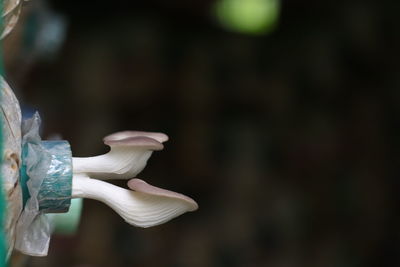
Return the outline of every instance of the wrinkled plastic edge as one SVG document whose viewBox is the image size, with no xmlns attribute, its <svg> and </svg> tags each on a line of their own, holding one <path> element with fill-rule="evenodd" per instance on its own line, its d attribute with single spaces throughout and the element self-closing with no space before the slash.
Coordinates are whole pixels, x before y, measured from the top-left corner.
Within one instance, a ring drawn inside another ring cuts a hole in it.
<svg viewBox="0 0 400 267">
<path fill-rule="evenodd" d="M 25 195 L 24 196 L 26 203 L 16 226 L 16 235 L 15 248 L 25 254 L 36 256 L 42 256 L 47 255 L 51 231 L 50 222 L 46 215 L 40 213 L 39 208 L 39 203 L 37 198 L 42 182 L 46 175 L 47 169 L 50 163 L 50 155 L 46 154 L 44 150 L 40 144 L 41 140 L 39 133 L 40 124 L 41 122 L 39 114 L 35 113 L 31 119 L 25 120 L 22 123 L 22 166 L 21 171 L 26 171 L 27 176 L 21 172 L 21 178 L 27 180 L 21 180 L 24 194 L 29 193 L 29 198 Z M 22 184 L 26 183 L 26 187 Z"/>
<path fill-rule="evenodd" d="M 26 202 L 24 209 L 18 221 L 16 228 L 16 237 L 15 248 L 25 254 L 36 256 L 47 256 L 52 228 L 50 218 L 44 213 L 57 212 L 65 212 L 69 210 L 72 188 L 72 154 L 68 142 L 64 141 L 42 141 L 39 134 L 39 129 L 41 120 L 39 114 L 35 113 L 31 119 L 23 121 L 22 126 L 22 155 L 21 182 L 23 189 L 26 183 L 24 198 Z"/>
</svg>

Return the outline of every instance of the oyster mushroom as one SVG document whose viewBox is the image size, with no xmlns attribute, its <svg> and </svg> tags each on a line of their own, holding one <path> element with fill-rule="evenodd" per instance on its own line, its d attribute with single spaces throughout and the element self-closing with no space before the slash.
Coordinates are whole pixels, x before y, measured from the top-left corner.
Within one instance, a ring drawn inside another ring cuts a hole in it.
<svg viewBox="0 0 400 267">
<path fill-rule="evenodd" d="M 145 228 L 158 225 L 166 222 L 186 212 L 196 210 L 198 207 L 196 202 L 190 198 L 181 194 L 177 193 L 150 185 L 139 179 L 133 179 L 128 182 L 128 185 L 132 190 L 125 189 L 106 182 L 93 179 L 83 175 L 74 175 L 73 179 L 72 198 L 88 198 L 97 200 L 103 202 L 113 209 L 128 223 L 132 225 Z"/>
<path fill-rule="evenodd" d="M 143 170 L 153 151 L 162 150 L 164 145 L 162 143 L 168 140 L 168 136 L 162 133 L 143 132 L 135 131 L 125 131 L 112 134 L 103 139 L 104 143 L 111 148 L 109 152 L 103 155 L 92 157 L 73 157 L 73 165 L 74 173 L 84 173 L 91 177 L 104 180 L 109 179 L 126 179 L 134 177 Z"/>
<path fill-rule="evenodd" d="M 186 212 L 195 210 L 199 207 L 194 200 L 184 195 L 153 186 L 139 179 L 132 179 L 128 182 L 128 186 L 131 190 L 125 189 L 100 180 L 119 179 L 129 179 L 136 176 L 145 166 L 153 151 L 163 150 L 163 142 L 168 140 L 167 134 L 159 133 L 132 131 L 125 131 L 112 134 L 104 138 L 104 143 L 110 147 L 110 151 L 103 155 L 92 157 L 81 158 L 73 157 L 73 167 L 72 198 L 88 198 L 97 200 L 106 204 L 116 211 L 125 221 L 132 225 L 146 228 L 164 223 Z"/>
</svg>

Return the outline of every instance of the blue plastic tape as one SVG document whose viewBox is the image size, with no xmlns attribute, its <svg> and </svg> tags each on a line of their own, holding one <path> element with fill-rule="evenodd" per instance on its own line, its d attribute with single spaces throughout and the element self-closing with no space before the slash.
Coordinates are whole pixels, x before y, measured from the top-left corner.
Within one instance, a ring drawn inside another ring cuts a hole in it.
<svg viewBox="0 0 400 267">
<path fill-rule="evenodd" d="M 68 211 L 71 203 L 72 185 L 72 155 L 70 146 L 68 142 L 63 140 L 59 140 L 55 141 L 43 141 L 40 143 L 44 153 L 51 159 L 44 179 L 43 180 L 38 193 L 37 198 L 39 205 L 39 211 L 43 213 L 62 213 Z M 26 170 L 26 165 L 23 163 L 21 170 L 21 183 L 23 194 L 23 199 L 24 207 L 30 196 L 27 184 L 29 177 Z M 27 146 L 24 146 L 22 151 L 23 161 L 27 154 Z"/>
</svg>

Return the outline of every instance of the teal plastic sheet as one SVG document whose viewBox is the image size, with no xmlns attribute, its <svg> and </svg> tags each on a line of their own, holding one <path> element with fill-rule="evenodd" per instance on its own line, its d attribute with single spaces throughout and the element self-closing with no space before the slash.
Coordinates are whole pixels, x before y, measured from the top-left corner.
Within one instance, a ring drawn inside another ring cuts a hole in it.
<svg viewBox="0 0 400 267">
<path fill-rule="evenodd" d="M 15 248 L 26 254 L 34 256 L 43 256 L 47 255 L 52 227 L 50 224 L 50 217 L 45 213 L 52 213 L 67 212 L 71 202 L 72 180 L 72 155 L 69 143 L 66 141 L 42 141 L 39 134 L 40 120 L 38 112 L 32 118 L 23 122 L 22 129 L 23 136 L 22 145 L 22 155 L 21 184 L 23 191 L 24 209 L 17 223 L 17 232 Z"/>
</svg>

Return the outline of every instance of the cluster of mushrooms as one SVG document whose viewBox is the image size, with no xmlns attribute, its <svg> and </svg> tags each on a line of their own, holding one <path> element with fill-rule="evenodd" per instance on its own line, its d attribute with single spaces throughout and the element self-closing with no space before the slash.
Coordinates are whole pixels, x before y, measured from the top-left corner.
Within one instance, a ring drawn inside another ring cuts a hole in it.
<svg viewBox="0 0 400 267">
<path fill-rule="evenodd" d="M 153 151 L 163 150 L 163 143 L 169 139 L 165 134 L 160 133 L 133 131 L 125 131 L 112 134 L 104 138 L 104 143 L 110 147 L 110 151 L 103 155 L 92 157 L 72 157 L 72 187 L 69 198 L 89 198 L 103 202 L 114 210 L 129 224 L 140 227 L 149 227 L 161 224 L 186 212 L 195 210 L 199 207 L 194 200 L 184 195 L 153 186 L 140 179 L 135 178 L 137 174 L 143 170 Z M 23 184 L 20 177 L 20 170 L 23 163 L 22 150 L 21 117 L 21 110 L 17 99 L 7 82 L 0 76 L 1 93 L 0 98 L 2 111 L 0 115 L 2 121 L 3 151 L 1 166 L 2 182 L 6 200 L 6 210 L 4 226 L 8 246 L 7 257 L 9 257 L 14 248 L 28 246 L 27 250 L 19 250 L 29 255 L 42 256 L 47 255 L 47 249 L 46 245 L 41 249 L 34 248 L 36 239 L 42 238 L 36 230 L 28 234 L 33 239 L 32 246 L 25 241 L 24 233 L 17 233 L 23 217 L 27 210 L 23 200 Z M 23 0 L 4 0 L 2 18 L 4 26 L 0 35 L 0 39 L 4 38 L 12 31 L 18 20 Z M 116 186 L 106 181 L 113 179 L 127 179 L 127 188 Z M 34 207 L 37 213 L 41 216 L 39 207 Z M 34 254 L 35 250 L 39 250 L 40 254 Z M 15 237 L 22 234 L 22 238 Z M 50 239 L 44 235 L 44 239 Z"/>
</svg>

